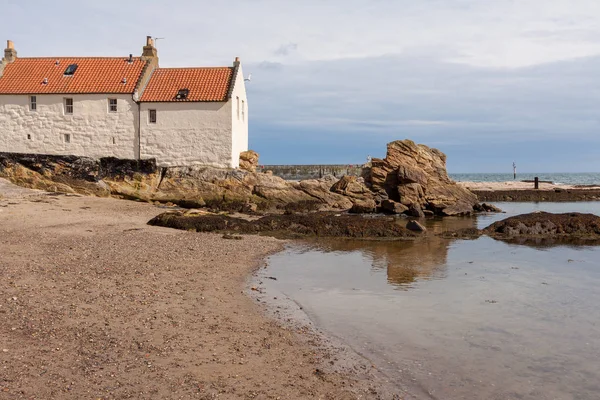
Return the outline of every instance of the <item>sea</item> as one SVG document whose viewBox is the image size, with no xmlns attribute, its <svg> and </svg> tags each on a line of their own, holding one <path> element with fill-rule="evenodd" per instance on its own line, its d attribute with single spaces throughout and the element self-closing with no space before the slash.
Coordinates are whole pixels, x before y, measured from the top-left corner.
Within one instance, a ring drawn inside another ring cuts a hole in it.
<svg viewBox="0 0 600 400">
<path fill-rule="evenodd" d="M 600 184 L 600 173 L 523 173 L 517 172 L 516 181 L 525 180 L 533 180 L 536 176 L 542 181 L 549 181 L 555 184 L 580 185 L 593 185 Z M 457 174 L 449 173 L 450 178 L 458 182 L 503 182 L 515 180 L 513 173 L 463 173 Z"/>
<path fill-rule="evenodd" d="M 339 339 L 355 352 L 363 356 L 390 382 L 396 385 L 400 399 L 473 400 L 598 400 L 600 396 L 600 246 L 576 244 L 529 244 L 508 243 L 483 236 L 474 240 L 450 239 L 439 237 L 417 241 L 378 241 L 322 240 L 290 244 L 285 251 L 271 256 L 266 267 L 258 272 L 254 285 L 262 285 L 265 302 L 286 298 L 290 308 L 294 308 L 326 335 Z M 466 228 L 483 228 L 498 220 L 514 215 L 536 211 L 600 213 L 600 202 L 578 202 L 574 203 L 493 203 L 506 213 L 424 220 L 429 231 L 438 232 Z M 542 178 L 564 183 L 591 184 L 599 181 L 590 174 L 537 174 Z M 461 176 L 466 180 L 506 180 L 507 174 L 470 174 Z"/>
</svg>

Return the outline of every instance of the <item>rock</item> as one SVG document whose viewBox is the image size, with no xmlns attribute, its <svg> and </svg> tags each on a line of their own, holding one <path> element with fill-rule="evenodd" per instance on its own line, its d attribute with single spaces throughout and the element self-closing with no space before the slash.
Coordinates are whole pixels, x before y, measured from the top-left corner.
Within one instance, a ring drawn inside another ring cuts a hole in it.
<svg viewBox="0 0 600 400">
<path fill-rule="evenodd" d="M 417 218 L 424 218 L 425 214 L 422 209 L 418 204 L 412 204 L 407 210 L 405 213 L 406 215 Z"/>
<path fill-rule="evenodd" d="M 335 193 L 340 194 L 352 198 L 364 200 L 367 198 L 373 198 L 374 196 L 368 187 L 364 184 L 364 180 L 361 178 L 353 176 L 348 176 L 344 176 L 331 187 L 331 191 Z"/>
<path fill-rule="evenodd" d="M 407 211 L 408 209 L 409 208 L 399 203 L 392 200 L 387 199 L 382 201 L 380 207 L 382 212 L 390 213 L 395 214 L 401 214 Z"/>
<path fill-rule="evenodd" d="M 335 209 L 347 209 L 351 208 L 353 203 L 348 197 L 332 192 L 331 188 L 337 181 L 337 179 L 331 175 L 327 175 L 320 179 L 310 179 L 291 183 L 292 186 L 299 191 L 328 206 Z"/>
<path fill-rule="evenodd" d="M 259 158 L 259 154 L 252 150 L 248 150 L 240 153 L 239 162 L 239 168 L 251 172 L 255 172 L 258 165 Z"/>
<path fill-rule="evenodd" d="M 374 193 L 385 191 L 391 200 L 401 203 L 410 208 L 414 205 L 433 211 L 437 215 L 464 215 L 473 213 L 473 207 L 477 202 L 477 197 L 468 190 L 459 186 L 448 177 L 446 169 L 446 156 L 438 150 L 430 148 L 424 145 L 418 145 L 409 140 L 389 142 L 385 159 L 373 159 L 370 173 L 366 174 L 367 184 Z"/>
<path fill-rule="evenodd" d="M 481 206 L 484 212 L 490 212 L 501 213 L 502 211 L 501 209 L 493 205 L 486 203 L 482 203 Z"/>
<path fill-rule="evenodd" d="M 600 239 L 600 217 L 592 214 L 571 213 L 557 214 L 542 212 L 537 212 L 508 218 L 494 223 L 483 230 L 486 234 L 497 237 L 515 237 L 528 236 L 547 237 L 554 238 L 567 236 L 572 237 L 585 237 L 589 238 Z"/>
<path fill-rule="evenodd" d="M 317 213 L 282 215 L 269 215 L 250 221 L 246 219 L 232 217 L 224 215 L 186 215 L 182 212 L 160 214 L 148 222 L 148 225 L 168 227 L 189 231 L 200 232 L 214 232 L 233 235 L 261 233 L 278 237 L 288 237 L 292 238 L 309 236 L 316 237 L 382 238 L 413 238 L 418 235 L 397 223 L 397 219 L 393 217 L 366 218 L 358 215 L 354 215 L 318 212 Z"/>
<path fill-rule="evenodd" d="M 355 202 L 352 206 L 349 211 L 351 213 L 357 214 L 374 213 L 376 212 L 376 204 L 375 202 L 372 198 L 371 200 L 359 201 Z"/>
<path fill-rule="evenodd" d="M 408 222 L 406 226 L 407 229 L 410 230 L 418 232 L 426 232 L 427 230 L 424 226 L 417 221 L 413 220 L 412 220 Z"/>
</svg>

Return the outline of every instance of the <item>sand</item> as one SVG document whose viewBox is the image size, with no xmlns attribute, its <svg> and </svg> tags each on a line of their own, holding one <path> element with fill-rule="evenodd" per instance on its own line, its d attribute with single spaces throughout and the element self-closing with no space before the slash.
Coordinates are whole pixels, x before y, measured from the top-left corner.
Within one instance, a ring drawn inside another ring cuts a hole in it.
<svg viewBox="0 0 600 400">
<path fill-rule="evenodd" d="M 366 364 L 344 362 L 342 352 L 338 353 L 308 328 L 282 324 L 264 314 L 264 305 L 247 295 L 247 279 L 267 254 L 281 249 L 285 242 L 272 238 L 245 235 L 243 240 L 225 240 L 220 235 L 197 233 L 147 226 L 145 222 L 165 210 L 149 204 L 120 200 L 50 194 L 18 188 L 0 179 L 0 399 L 336 399 L 401 398 L 377 388 Z"/>
</svg>

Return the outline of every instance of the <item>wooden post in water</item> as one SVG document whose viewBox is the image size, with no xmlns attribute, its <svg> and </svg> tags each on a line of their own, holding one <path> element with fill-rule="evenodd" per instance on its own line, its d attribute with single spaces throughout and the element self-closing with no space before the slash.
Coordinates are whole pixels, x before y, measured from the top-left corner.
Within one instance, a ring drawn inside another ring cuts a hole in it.
<svg viewBox="0 0 600 400">
<path fill-rule="evenodd" d="M 516 181 L 516 164 L 517 163 L 513 162 L 513 168 L 514 178 Z"/>
<path fill-rule="evenodd" d="M 534 189 L 539 189 L 539 179 L 540 178 L 536 177 L 534 179 Z"/>
</svg>

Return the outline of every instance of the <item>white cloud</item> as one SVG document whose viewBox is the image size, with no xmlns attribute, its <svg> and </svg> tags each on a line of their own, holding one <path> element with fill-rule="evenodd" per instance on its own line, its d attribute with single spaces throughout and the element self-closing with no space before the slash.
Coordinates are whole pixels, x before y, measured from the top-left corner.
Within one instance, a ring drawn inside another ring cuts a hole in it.
<svg viewBox="0 0 600 400">
<path fill-rule="evenodd" d="M 168 65 L 228 64 L 237 54 L 246 62 L 272 61 L 272 56 L 281 57 L 293 52 L 294 56 L 287 63 L 374 57 L 420 52 L 444 60 L 484 67 L 519 67 L 600 54 L 600 2 L 596 0 L 381 0 L 365 0 L 284 2 L 277 0 L 236 1 L 218 2 L 182 0 L 175 3 L 147 0 L 87 2 L 83 4 L 56 1 L 51 4 L 41 0 L 24 3 L 10 0 L 4 9 L 10 17 L 0 29 L 1 35 L 16 39 L 21 48 L 31 54 L 114 54 L 116 50 L 127 54 L 140 49 L 146 34 L 167 38 L 159 43 L 163 64 Z"/>
</svg>

